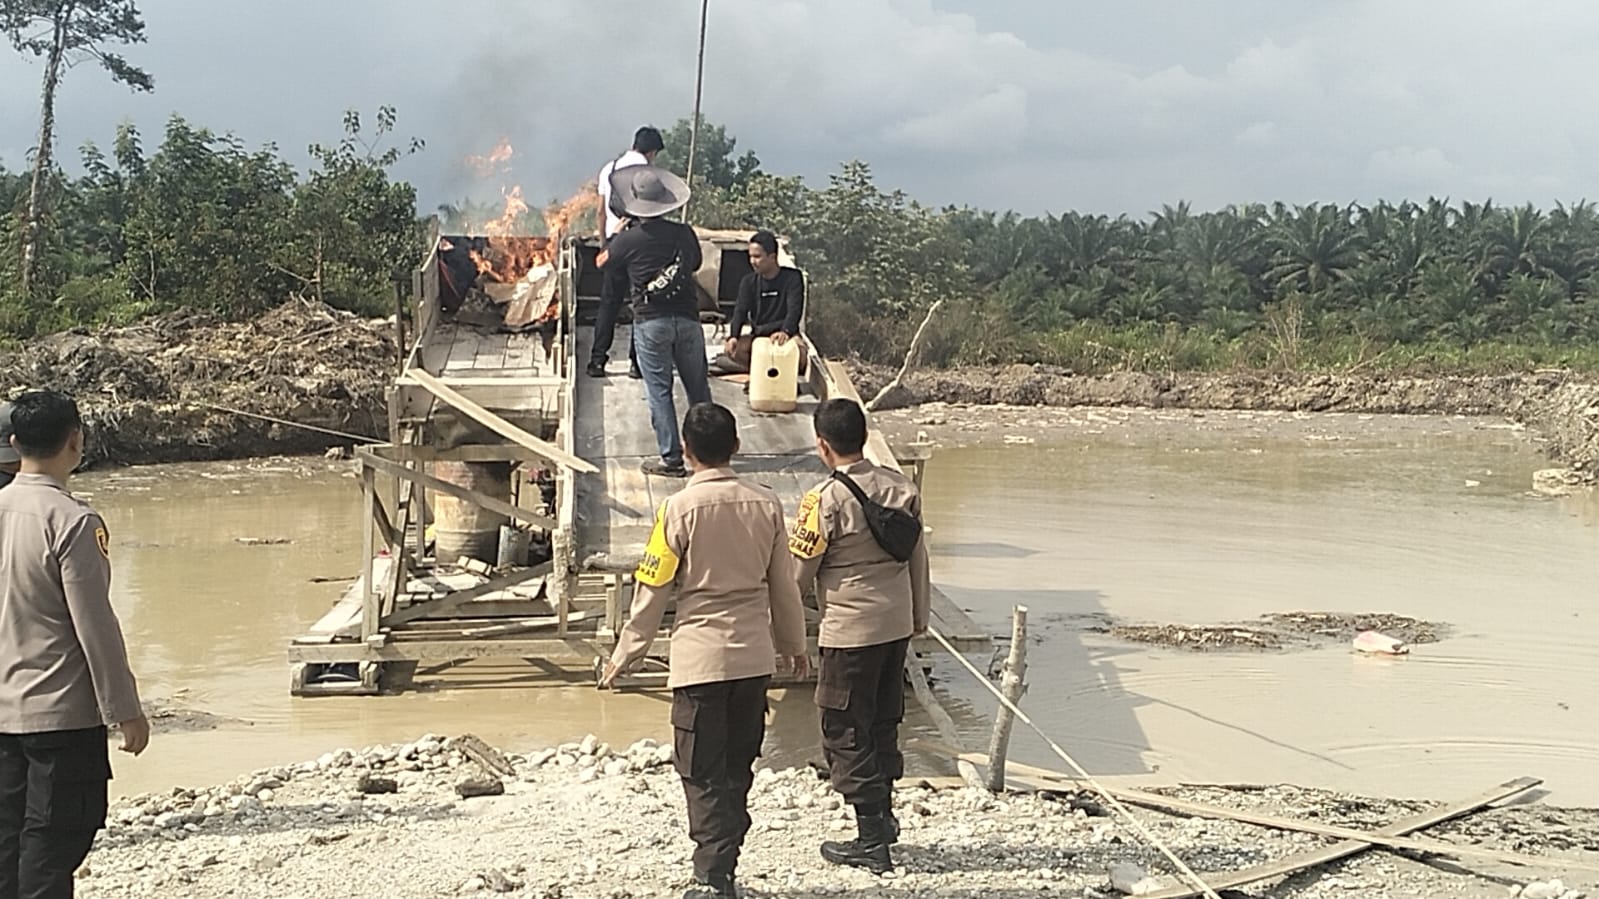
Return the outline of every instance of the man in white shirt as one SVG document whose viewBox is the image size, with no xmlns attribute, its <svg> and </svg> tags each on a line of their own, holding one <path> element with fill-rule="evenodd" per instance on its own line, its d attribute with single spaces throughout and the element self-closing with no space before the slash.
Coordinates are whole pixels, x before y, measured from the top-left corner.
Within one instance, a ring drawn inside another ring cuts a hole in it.
<svg viewBox="0 0 1599 899">
<path fill-rule="evenodd" d="M 600 253 L 597 262 L 607 280 L 625 274 L 607 266 L 607 248 L 610 241 L 625 225 L 624 217 L 611 207 L 611 174 L 617 169 L 638 165 L 652 165 L 665 144 L 660 131 L 651 125 L 637 129 L 630 150 L 605 165 L 598 174 L 597 185 L 604 221 Z M 621 307 L 619 302 L 602 302 L 597 316 L 587 373 L 590 377 L 605 377 L 608 357 L 614 338 L 614 332 Z M 629 356 L 629 376 L 636 379 L 641 377 L 632 343 L 630 339 Z M 620 296 L 620 291 L 604 290 L 601 297 Z"/>
</svg>

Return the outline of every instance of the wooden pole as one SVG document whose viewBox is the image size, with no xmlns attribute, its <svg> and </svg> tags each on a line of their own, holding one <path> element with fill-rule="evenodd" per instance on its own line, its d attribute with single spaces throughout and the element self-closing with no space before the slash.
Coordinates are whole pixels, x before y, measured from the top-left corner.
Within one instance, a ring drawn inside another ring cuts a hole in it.
<svg viewBox="0 0 1599 899">
<path fill-rule="evenodd" d="M 520 446 L 553 465 L 584 473 L 597 474 L 599 469 L 591 463 L 519 428 L 456 391 L 428 372 L 418 368 L 410 371 L 409 377 L 440 400 L 449 405 L 503 437 Z"/>
<path fill-rule="evenodd" d="M 1020 702 L 1025 689 L 1027 642 L 1027 607 L 1019 605 L 1013 608 L 1013 625 L 1011 643 L 1001 678 L 1001 691 L 1006 701 L 1001 703 L 997 712 L 989 746 L 988 787 L 993 792 L 1004 792 L 1006 758 L 1014 720 L 1010 707 Z"/>
<path fill-rule="evenodd" d="M 907 652 L 905 669 L 915 696 L 926 711 L 944 740 L 952 744 L 959 744 L 959 734 L 953 720 L 938 701 L 922 669 L 920 658 L 913 652 Z M 956 758 L 957 770 L 963 781 L 970 787 L 983 788 L 985 784 L 976 766 L 967 760 Z"/>
<path fill-rule="evenodd" d="M 363 500 L 366 510 L 363 520 L 362 595 L 360 636 L 363 643 L 377 634 L 380 618 L 378 604 L 380 594 L 374 581 L 374 556 L 376 551 L 378 510 L 376 490 L 376 470 L 363 462 L 361 472 Z"/>
<path fill-rule="evenodd" d="M 689 187 L 692 199 L 693 180 L 701 118 L 705 51 L 709 0 L 702 0 L 699 35 L 697 68 L 694 103 L 692 115 L 690 140 L 685 181 Z M 691 223 L 689 208 L 692 202 L 691 198 L 690 204 L 685 204 L 684 215 L 684 223 Z"/>
</svg>

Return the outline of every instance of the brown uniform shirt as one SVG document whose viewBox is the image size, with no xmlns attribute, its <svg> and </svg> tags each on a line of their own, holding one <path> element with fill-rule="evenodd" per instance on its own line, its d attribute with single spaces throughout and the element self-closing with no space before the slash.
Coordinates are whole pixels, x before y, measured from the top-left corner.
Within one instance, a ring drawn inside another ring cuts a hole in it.
<svg viewBox="0 0 1599 899">
<path fill-rule="evenodd" d="M 142 713 L 134 677 L 130 669 L 120 625 L 110 602 L 109 536 L 103 520 L 84 502 L 71 495 L 62 483 L 42 474 L 19 474 L 0 494 L 0 733 L 18 734 L 86 728 L 132 720 Z"/>
<path fill-rule="evenodd" d="M 656 636 L 675 587 L 677 601 L 671 641 L 669 685 L 674 688 L 775 674 L 776 655 L 795 656 L 806 651 L 803 608 L 786 542 L 787 534 L 781 502 L 770 489 L 741 480 L 729 467 L 696 473 L 684 489 L 662 504 L 636 575 L 637 585 L 629 620 L 620 633 L 611 661 L 624 669 L 644 656 Z"/>
<path fill-rule="evenodd" d="M 801 504 L 790 540 L 790 552 L 801 561 L 799 576 L 802 591 L 814 583 L 821 616 L 818 644 L 828 648 L 858 648 L 900 640 L 927 629 L 929 613 L 930 585 L 925 538 L 919 542 L 910 561 L 900 564 L 881 547 L 870 531 L 862 506 L 845 486 L 830 479 L 808 493 Z M 898 472 L 861 460 L 842 468 L 873 501 L 920 516 L 920 494 L 912 481 Z"/>
</svg>

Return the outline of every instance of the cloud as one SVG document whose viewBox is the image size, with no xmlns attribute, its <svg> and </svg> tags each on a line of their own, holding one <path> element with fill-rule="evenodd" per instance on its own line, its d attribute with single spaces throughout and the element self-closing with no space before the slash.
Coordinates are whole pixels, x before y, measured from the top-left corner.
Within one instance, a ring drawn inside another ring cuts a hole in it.
<svg viewBox="0 0 1599 899">
<path fill-rule="evenodd" d="M 714 4 L 708 33 L 705 110 L 775 171 L 801 173 L 819 184 L 844 159 L 867 159 L 882 182 L 935 204 L 1137 213 L 1184 198 L 1203 208 L 1236 202 L 1395 199 L 1436 193 L 1513 202 L 1575 199 L 1599 178 L 1599 117 L 1583 115 L 1591 46 L 1599 39 L 1599 7 L 1575 0 L 1550 0 L 1531 6 L 1510 0 L 1351 0 L 1334 4 L 1285 4 L 1272 0 L 1193 4 L 1132 0 L 1069 16 L 1055 0 L 769 0 L 763 3 Z M 411 0 L 284 1 L 270 5 L 173 0 L 147 8 L 152 42 L 127 54 L 157 75 L 156 95 L 134 97 L 91 69 L 73 70 L 62 91 L 62 147 L 109 138 L 118 118 L 132 116 L 152 138 L 170 111 L 255 143 L 274 139 L 295 159 L 306 142 L 336 139 L 341 110 L 395 104 L 403 134 L 426 137 L 429 149 L 400 170 L 419 185 L 425 204 L 498 194 L 499 183 L 471 180 L 460 160 L 507 137 L 518 147 L 514 173 L 532 199 L 565 195 L 622 149 L 639 123 L 669 124 L 691 109 L 698 6 L 685 0 L 612 0 L 608 2 L 480 0 L 469 13 Z M 36 115 L 37 69 L 9 55 L 0 59 L 0 158 L 16 169 Z"/>
</svg>

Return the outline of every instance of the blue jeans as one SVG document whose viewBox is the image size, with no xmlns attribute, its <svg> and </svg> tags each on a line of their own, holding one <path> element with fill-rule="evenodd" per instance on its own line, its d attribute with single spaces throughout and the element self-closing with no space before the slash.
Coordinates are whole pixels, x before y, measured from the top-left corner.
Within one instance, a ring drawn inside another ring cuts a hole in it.
<svg viewBox="0 0 1599 899">
<path fill-rule="evenodd" d="M 646 390 L 652 426 L 663 463 L 676 466 L 683 464 L 683 454 L 673 394 L 673 368 L 677 371 L 691 404 L 711 402 L 703 329 L 697 319 L 674 316 L 665 316 L 635 322 L 632 330 L 638 361 Z"/>
</svg>

